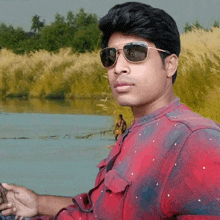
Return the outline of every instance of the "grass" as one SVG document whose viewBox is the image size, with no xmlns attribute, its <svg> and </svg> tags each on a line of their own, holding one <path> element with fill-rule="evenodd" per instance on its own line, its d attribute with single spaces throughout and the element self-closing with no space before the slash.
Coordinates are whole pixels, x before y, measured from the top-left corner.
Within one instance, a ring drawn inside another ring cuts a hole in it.
<svg viewBox="0 0 220 220">
<path fill-rule="evenodd" d="M 99 51 L 82 54 L 73 54 L 70 48 L 62 48 L 56 53 L 52 53 L 42 50 L 30 54 L 20 55 L 15 55 L 12 51 L 4 49 L 0 52 L 0 96 L 5 97 L 10 96 L 35 97 L 39 98 L 76 99 L 93 98 L 100 99 L 99 107 L 103 108 L 107 114 L 118 116 L 119 113 L 123 114 L 129 125 L 132 121 L 132 114 L 129 108 L 121 107 L 113 100 L 107 78 L 107 71 L 103 68 L 99 59 Z M 214 28 L 210 31 L 198 30 L 196 29 L 191 32 L 185 33 L 181 35 L 182 52 L 179 59 L 178 76 L 174 86 L 175 95 L 184 103 L 194 111 L 204 116 L 212 119 L 220 123 L 220 72 L 219 68 L 220 64 L 220 28 Z"/>
<path fill-rule="evenodd" d="M 106 78 L 106 71 L 102 66 L 99 60 L 99 52 L 97 51 L 92 53 L 80 54 L 73 54 L 70 48 L 60 49 L 59 53 L 52 53 L 42 50 L 34 53 L 22 55 L 16 55 L 11 51 L 3 49 L 0 53 L 0 94 L 2 97 L 13 96 L 18 96 L 25 95 L 30 97 L 47 98 L 88 98 L 95 97 L 99 98 L 103 96 L 102 94 L 104 91 L 110 93 L 110 87 L 108 86 L 108 82 Z"/>
</svg>

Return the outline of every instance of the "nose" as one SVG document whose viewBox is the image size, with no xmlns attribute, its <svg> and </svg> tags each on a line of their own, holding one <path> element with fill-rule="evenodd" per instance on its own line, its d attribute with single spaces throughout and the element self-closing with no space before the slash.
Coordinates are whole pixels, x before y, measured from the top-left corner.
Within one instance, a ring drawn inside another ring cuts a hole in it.
<svg viewBox="0 0 220 220">
<path fill-rule="evenodd" d="M 129 64 L 125 57 L 124 56 L 123 52 L 121 49 L 120 52 L 118 51 L 116 63 L 114 69 L 115 67 L 115 74 L 128 74 L 130 71 Z"/>
</svg>

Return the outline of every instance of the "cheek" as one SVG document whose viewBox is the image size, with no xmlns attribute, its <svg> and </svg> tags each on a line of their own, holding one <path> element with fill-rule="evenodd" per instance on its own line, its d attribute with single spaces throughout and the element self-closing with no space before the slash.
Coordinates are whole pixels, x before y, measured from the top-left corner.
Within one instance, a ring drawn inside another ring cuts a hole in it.
<svg viewBox="0 0 220 220">
<path fill-rule="evenodd" d="M 143 84 L 148 87 L 149 86 L 155 86 L 155 87 L 162 84 L 166 79 L 166 75 L 165 75 L 164 71 L 158 63 L 154 62 L 152 63 L 154 64 L 148 65 L 148 68 L 147 68 L 144 66 L 137 68 L 137 67 L 133 70 L 137 73 L 136 78 L 141 84 Z M 152 65 L 152 69 L 151 67 Z"/>
<path fill-rule="evenodd" d="M 136 80 L 138 81 L 140 85 L 147 87 L 148 87 L 155 84 L 156 83 L 158 78 L 155 71 L 152 69 L 144 67 L 137 67 L 132 70 L 136 73 L 135 76 Z"/>
</svg>

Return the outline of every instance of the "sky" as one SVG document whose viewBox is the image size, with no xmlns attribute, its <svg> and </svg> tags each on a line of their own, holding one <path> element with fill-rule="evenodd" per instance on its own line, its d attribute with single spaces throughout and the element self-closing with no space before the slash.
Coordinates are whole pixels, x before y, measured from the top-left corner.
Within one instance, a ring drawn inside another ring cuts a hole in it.
<svg viewBox="0 0 220 220">
<path fill-rule="evenodd" d="M 103 16 L 107 13 L 110 8 L 117 4 L 123 3 L 130 0 L 0 0 L 0 23 L 4 23 L 16 27 L 20 26 L 26 31 L 30 31 L 31 25 L 31 21 L 32 17 L 36 14 L 40 16 L 42 20 L 45 19 L 47 25 L 54 21 L 55 14 L 58 13 L 66 17 L 68 11 L 72 11 L 75 15 L 78 12 L 80 8 L 84 8 L 86 13 L 93 13 L 97 14 L 99 18 Z M 154 7 L 160 8 L 164 10 L 173 17 L 176 22 L 180 32 L 183 32 L 183 27 L 187 21 L 190 25 L 197 20 L 201 23 L 200 24 L 206 28 L 210 28 L 214 21 L 214 20 L 218 20 L 220 23 L 220 0 L 139 0 L 139 2 L 145 3 L 150 5 Z"/>
</svg>

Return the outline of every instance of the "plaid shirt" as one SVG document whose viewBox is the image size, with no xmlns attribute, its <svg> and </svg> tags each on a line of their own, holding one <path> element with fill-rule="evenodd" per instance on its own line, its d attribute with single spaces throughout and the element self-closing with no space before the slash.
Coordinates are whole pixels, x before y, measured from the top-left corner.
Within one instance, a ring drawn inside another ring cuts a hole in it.
<svg viewBox="0 0 220 220">
<path fill-rule="evenodd" d="M 99 172 L 96 179 L 95 186 L 88 194 L 81 194 L 73 198 L 74 205 L 68 207 L 61 210 L 55 218 L 59 220 L 86 219 L 122 220 L 135 219 L 141 219 L 160 220 L 164 219 L 193 220 L 211 220 L 220 219 L 220 126 L 213 121 L 202 117 L 193 112 L 176 98 L 174 101 L 150 114 L 134 122 L 128 130 L 118 140 L 108 156 L 108 157 L 99 163 Z"/>
</svg>

